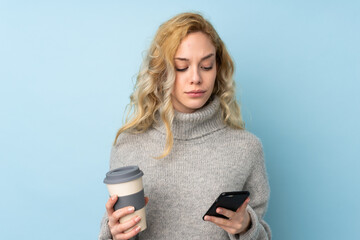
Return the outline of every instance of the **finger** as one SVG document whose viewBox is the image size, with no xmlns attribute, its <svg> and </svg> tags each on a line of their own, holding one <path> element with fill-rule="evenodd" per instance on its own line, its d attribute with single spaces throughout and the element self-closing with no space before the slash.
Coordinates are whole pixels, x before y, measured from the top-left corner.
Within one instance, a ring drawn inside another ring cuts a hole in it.
<svg viewBox="0 0 360 240">
<path fill-rule="evenodd" d="M 128 207 L 126 207 L 119 209 L 113 213 L 113 214 L 109 216 L 109 224 L 110 226 L 114 226 L 114 225 L 119 223 L 119 219 L 125 216 L 134 212 L 135 211 L 134 207 L 130 206 Z"/>
<path fill-rule="evenodd" d="M 116 196 L 118 195 L 114 195 L 110 197 L 105 206 L 106 206 L 106 210 L 108 215 L 109 216 L 113 214 L 114 210 L 113 206 L 114 206 L 116 202 L 118 197 Z"/>
<path fill-rule="evenodd" d="M 237 234 L 237 230 L 235 228 L 223 226 L 223 225 L 216 224 L 217 226 L 223 229 L 227 232 L 234 235 Z"/>
<path fill-rule="evenodd" d="M 135 236 L 140 232 L 141 228 L 142 227 L 138 226 L 136 227 L 129 232 L 127 233 L 120 233 L 116 235 L 115 236 L 116 239 L 129 239 Z"/>
<path fill-rule="evenodd" d="M 145 197 L 145 204 L 146 206 L 149 201 L 149 198 L 147 197 Z"/>
<path fill-rule="evenodd" d="M 212 223 L 226 227 L 231 227 L 231 222 L 229 220 L 217 217 L 211 216 L 207 216 L 209 215 L 205 216 L 204 220 L 212 222 Z"/>
<path fill-rule="evenodd" d="M 140 222 L 141 220 L 142 219 L 138 216 L 136 216 L 131 219 L 125 222 L 118 225 L 116 230 L 118 231 L 116 232 L 120 232 L 122 233 L 130 229 Z"/>
<path fill-rule="evenodd" d="M 250 198 L 247 198 L 243 204 L 237 209 L 236 213 L 241 212 L 245 212 L 245 211 L 247 207 L 249 202 L 250 202 Z"/>
<path fill-rule="evenodd" d="M 217 213 L 227 217 L 230 219 L 232 219 L 236 213 L 236 212 L 223 208 L 220 207 L 216 209 L 216 211 Z"/>
<path fill-rule="evenodd" d="M 223 221 L 222 222 L 220 217 L 220 219 L 219 218 L 207 216 L 205 216 L 205 220 L 209 221 L 215 224 L 219 227 L 223 229 L 227 232 L 231 234 L 235 234 L 237 233 L 237 229 L 234 227 L 230 221 Z M 221 221 L 216 221 L 218 219 Z"/>
</svg>

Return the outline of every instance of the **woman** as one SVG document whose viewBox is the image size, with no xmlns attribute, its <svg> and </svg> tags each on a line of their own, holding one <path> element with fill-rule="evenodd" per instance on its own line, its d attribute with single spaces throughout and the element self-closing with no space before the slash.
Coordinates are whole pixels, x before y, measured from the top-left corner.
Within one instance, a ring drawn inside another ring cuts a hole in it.
<svg viewBox="0 0 360 240">
<path fill-rule="evenodd" d="M 200 15 L 191 13 L 184 13 L 174 17 L 160 26 L 144 62 L 143 68 L 138 75 L 136 85 L 130 104 L 132 111 L 124 126 L 118 132 L 112 150 L 110 164 L 110 169 L 130 165 L 138 165 L 144 172 L 144 189 L 150 200 L 147 206 L 147 229 L 139 234 L 140 229 L 134 228 L 129 232 L 125 232 L 142 220 L 136 217 L 120 225 L 119 219 L 134 211 L 131 207 L 114 211 L 113 206 L 118 197 L 112 196 L 106 204 L 107 211 L 101 225 L 100 239 L 129 239 L 135 236 L 141 239 L 271 239 L 270 228 L 263 220 L 269 197 L 269 188 L 263 156 L 262 145 L 258 138 L 244 130 L 239 108 L 235 100 L 233 75 L 234 69 L 233 63 L 222 41 L 210 23 Z M 252 196 L 235 212 L 225 209 L 216 210 L 229 219 L 206 216 L 203 222 L 202 217 L 215 199 L 222 192 L 248 190 Z"/>
</svg>

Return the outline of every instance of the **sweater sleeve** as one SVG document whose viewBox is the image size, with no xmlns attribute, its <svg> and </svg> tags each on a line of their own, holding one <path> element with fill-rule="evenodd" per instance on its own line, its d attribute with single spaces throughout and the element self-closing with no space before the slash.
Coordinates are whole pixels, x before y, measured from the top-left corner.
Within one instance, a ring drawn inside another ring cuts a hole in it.
<svg viewBox="0 0 360 240">
<path fill-rule="evenodd" d="M 108 226 L 108 219 L 106 211 L 102 219 L 100 227 L 100 231 L 98 239 L 101 240 L 111 240 L 112 238 L 112 236 L 110 230 Z"/>
<path fill-rule="evenodd" d="M 260 140 L 257 140 L 255 144 L 252 147 L 251 153 L 249 157 L 253 160 L 252 170 L 244 186 L 244 190 L 250 191 L 250 201 L 247 210 L 250 215 L 252 224 L 249 230 L 241 234 L 233 235 L 229 235 L 230 239 L 233 240 L 237 239 L 240 240 L 271 240 L 271 231 L 267 223 L 263 219 L 267 208 L 270 192 L 270 190 L 265 166 L 264 157 L 262 146 Z"/>
<path fill-rule="evenodd" d="M 100 230 L 98 238 L 100 240 L 112 240 L 112 236 L 108 225 L 108 218 L 106 210 L 101 221 L 100 228 Z M 110 166 L 110 170 L 114 168 L 113 165 L 114 165 L 116 153 L 117 149 L 113 146 L 111 149 L 110 156 L 110 160 L 109 164 Z"/>
<path fill-rule="evenodd" d="M 101 221 L 100 228 L 99 236 L 98 239 L 101 240 L 111 240 L 113 239 L 109 228 L 108 223 L 109 219 L 108 218 L 106 210 L 105 213 Z M 123 165 L 123 164 L 117 153 L 119 151 L 119 147 L 117 146 L 112 146 L 110 156 L 109 168 L 110 170 Z M 116 144 L 119 144 L 119 140 L 122 139 L 123 135 L 126 135 L 124 134 L 118 138 L 118 143 Z M 130 238 L 133 239 L 137 239 L 135 238 Z"/>
</svg>

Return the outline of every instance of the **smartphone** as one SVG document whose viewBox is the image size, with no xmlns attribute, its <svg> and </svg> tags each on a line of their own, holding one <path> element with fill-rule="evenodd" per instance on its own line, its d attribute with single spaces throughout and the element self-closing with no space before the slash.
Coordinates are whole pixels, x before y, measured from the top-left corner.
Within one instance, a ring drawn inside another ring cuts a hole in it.
<svg viewBox="0 0 360 240">
<path fill-rule="evenodd" d="M 238 191 L 234 192 L 225 192 L 221 193 L 203 217 L 203 221 L 206 215 L 218 217 L 228 219 L 226 216 L 216 213 L 216 208 L 220 207 L 231 210 L 232 211 L 236 211 L 244 202 L 250 195 L 251 194 L 247 191 Z"/>
</svg>

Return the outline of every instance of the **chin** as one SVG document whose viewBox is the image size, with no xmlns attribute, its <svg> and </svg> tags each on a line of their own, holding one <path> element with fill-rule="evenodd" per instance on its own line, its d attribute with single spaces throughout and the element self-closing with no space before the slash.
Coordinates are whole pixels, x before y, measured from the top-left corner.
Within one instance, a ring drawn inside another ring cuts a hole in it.
<svg viewBox="0 0 360 240">
<path fill-rule="evenodd" d="M 186 107 L 190 109 L 193 109 L 195 111 L 202 108 L 206 103 L 206 101 L 198 101 L 200 102 L 192 103 L 188 104 Z"/>
</svg>

